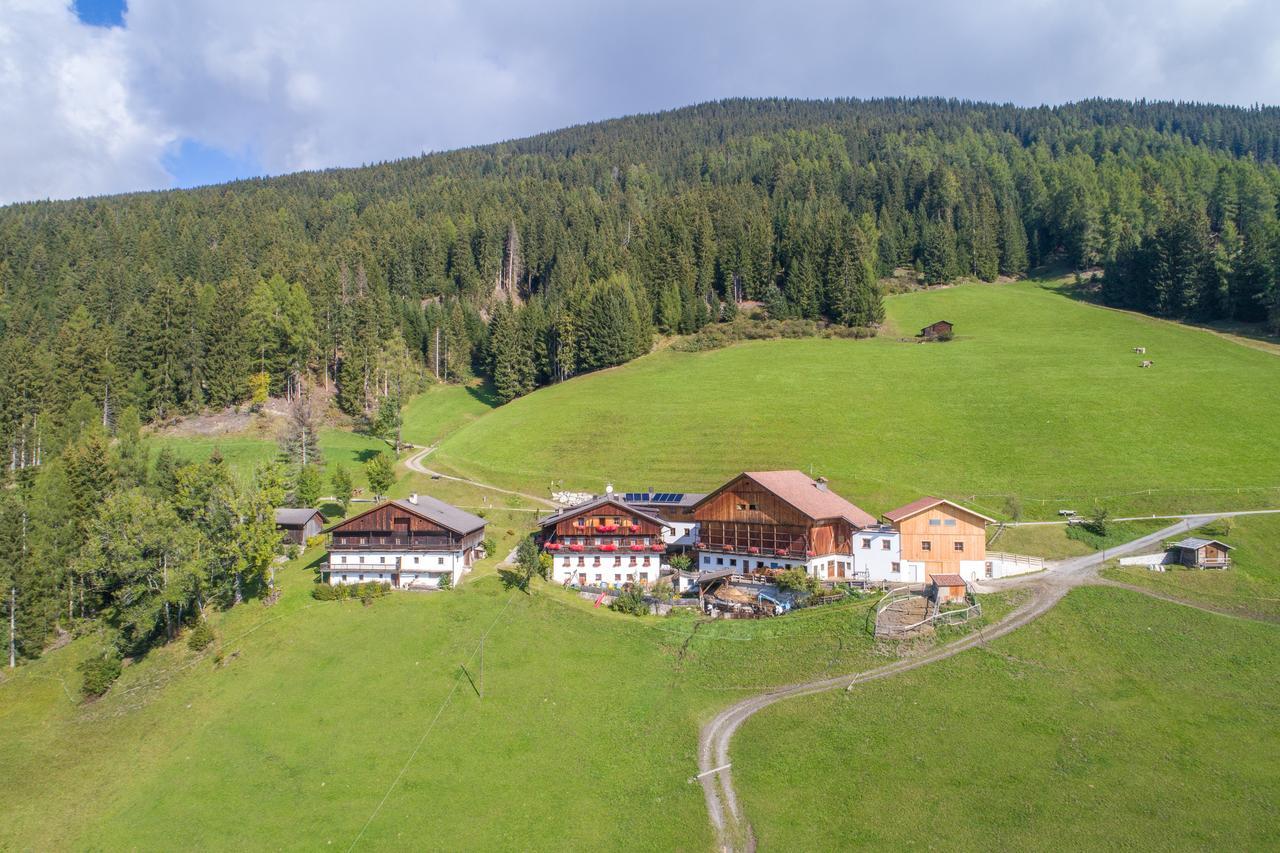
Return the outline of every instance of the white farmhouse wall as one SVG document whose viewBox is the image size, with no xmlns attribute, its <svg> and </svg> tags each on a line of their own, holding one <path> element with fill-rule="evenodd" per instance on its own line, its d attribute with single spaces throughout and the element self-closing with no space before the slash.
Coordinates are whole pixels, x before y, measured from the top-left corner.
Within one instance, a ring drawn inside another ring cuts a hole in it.
<svg viewBox="0 0 1280 853">
<path fill-rule="evenodd" d="M 900 541 L 899 532 L 892 528 L 871 528 L 855 532 L 853 539 L 853 555 L 855 575 L 871 582 L 897 582 L 902 580 Z"/>
<path fill-rule="evenodd" d="M 358 579 L 363 575 L 364 581 L 375 580 L 391 583 L 395 574 L 399 573 L 399 589 L 414 586 L 436 587 L 443 576 L 449 575 L 455 587 L 468 570 L 463 551 L 431 552 L 416 551 L 408 552 L 386 551 L 355 554 L 335 551 L 329 553 L 329 582 L 333 584 L 362 582 Z"/>
<path fill-rule="evenodd" d="M 586 575 L 586 584 L 591 586 L 620 587 L 625 583 L 637 581 L 644 583 L 654 583 L 666 568 L 662 553 L 653 551 L 633 552 L 629 550 L 606 552 L 585 550 L 581 552 L 560 551 L 553 554 L 552 577 L 554 582 L 563 584 L 579 582 L 579 575 Z M 631 557 L 635 557 L 635 565 L 631 564 Z M 598 557 L 599 565 L 595 565 Z"/>
</svg>

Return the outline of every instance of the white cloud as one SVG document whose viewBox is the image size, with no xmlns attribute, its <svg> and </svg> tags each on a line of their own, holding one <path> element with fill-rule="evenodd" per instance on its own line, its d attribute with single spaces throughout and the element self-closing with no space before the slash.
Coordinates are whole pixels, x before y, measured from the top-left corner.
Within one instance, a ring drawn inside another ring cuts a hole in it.
<svg viewBox="0 0 1280 853">
<path fill-rule="evenodd" d="M 711 0 L 702 3 L 659 0 L 643 4 L 594 0 L 484 0 L 325 2 L 318 0 L 130 0 L 125 29 L 97 30 L 79 25 L 61 0 L 0 0 L 0 122 L 23 131 L 0 134 L 0 200 L 72 195 L 169 185 L 162 158 L 176 140 L 188 138 L 229 152 L 249 152 L 269 172 L 366 162 L 504 139 L 584 121 L 738 95 L 859 96 L 932 94 L 1034 104 L 1097 96 L 1190 99 L 1242 103 L 1271 100 L 1280 89 L 1280 5 L 1266 0 L 1003 0 L 961 5 L 947 0 Z"/>
<path fill-rule="evenodd" d="M 0 128 L 0 201 L 87 195 L 165 185 L 170 179 L 159 161 L 174 137 L 171 131 L 148 115 L 129 84 L 127 40 L 120 31 L 83 27 L 69 9 L 55 2 L 35 0 L 0 0 Z"/>
</svg>

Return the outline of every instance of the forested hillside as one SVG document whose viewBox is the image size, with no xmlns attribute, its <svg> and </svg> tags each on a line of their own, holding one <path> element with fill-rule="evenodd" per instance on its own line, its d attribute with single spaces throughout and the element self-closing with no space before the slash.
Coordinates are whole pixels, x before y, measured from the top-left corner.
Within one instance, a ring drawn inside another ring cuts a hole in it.
<svg viewBox="0 0 1280 853">
<path fill-rule="evenodd" d="M 139 423 L 324 387 L 352 417 L 383 421 L 422 381 L 488 377 L 501 400 L 649 352 L 656 333 L 687 333 L 733 318 L 744 300 L 761 302 L 770 316 L 873 328 L 883 317 L 878 278 L 898 267 L 915 267 L 929 284 L 969 276 L 991 281 L 1055 259 L 1082 270 L 1104 266 L 1103 299 L 1177 318 L 1259 320 L 1277 317 L 1280 110 L 1100 101 L 1038 109 L 928 99 L 864 101 L 736 100 L 582 126 L 517 141 L 371 166 L 246 181 L 200 189 L 9 206 L 0 210 L 0 436 L 10 482 L 0 502 L 0 546 L 6 554 L 4 578 L 19 587 L 24 654 L 36 654 L 55 623 L 106 617 L 135 648 L 165 636 L 199 602 L 237 600 L 247 578 L 264 585 L 269 506 L 305 475 L 306 455 L 293 471 L 262 470 L 255 484 L 235 484 L 217 464 L 153 471 L 137 439 Z M 205 546 L 239 540 L 253 544 L 248 556 Z M 157 565 L 184 584 L 156 592 Z M 159 536 L 177 518 L 187 539 Z"/>
</svg>

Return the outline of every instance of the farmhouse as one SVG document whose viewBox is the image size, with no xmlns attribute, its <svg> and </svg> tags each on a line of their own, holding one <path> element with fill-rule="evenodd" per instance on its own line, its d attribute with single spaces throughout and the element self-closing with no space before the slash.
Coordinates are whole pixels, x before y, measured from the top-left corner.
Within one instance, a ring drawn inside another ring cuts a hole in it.
<svg viewBox="0 0 1280 853">
<path fill-rule="evenodd" d="M 275 511 L 276 529 L 281 532 L 283 541 L 290 544 L 305 545 L 308 539 L 321 533 L 326 519 L 318 509 L 310 508 L 280 508 Z"/>
<path fill-rule="evenodd" d="M 429 496 L 413 494 L 408 499 L 387 501 L 329 528 L 328 561 L 320 569 L 323 582 L 335 584 L 381 581 L 397 588 L 425 589 L 456 585 L 477 559 L 482 556 L 485 520 Z"/>
<path fill-rule="evenodd" d="M 814 480 L 798 470 L 744 472 L 699 501 L 692 510 L 698 526 L 698 568 L 703 572 L 730 569 L 743 573 L 800 568 L 822 580 L 867 579 L 854 569 L 853 540 L 856 532 L 877 526 L 874 518 L 844 498 L 831 491 L 825 479 Z"/>
<path fill-rule="evenodd" d="M 933 497 L 925 497 L 884 514 L 885 518 L 898 533 L 901 551 L 899 580 L 911 583 L 928 582 L 931 576 L 937 574 L 958 575 L 968 580 L 989 575 L 986 554 L 986 525 L 994 523 L 993 519 L 944 499 Z"/>
<path fill-rule="evenodd" d="M 921 329 L 917 337 L 926 338 L 935 338 L 952 335 L 953 331 L 953 325 L 950 321 L 939 320 Z"/>
<path fill-rule="evenodd" d="M 674 529 L 672 524 L 655 515 L 636 508 L 610 490 L 604 495 L 546 516 L 539 521 L 540 531 L 538 538 L 543 550 L 552 555 L 552 580 L 564 584 L 574 583 L 580 586 L 619 586 L 630 582 L 649 583 L 657 580 L 663 568 L 662 557 L 667 548 L 665 539 Z"/>
</svg>

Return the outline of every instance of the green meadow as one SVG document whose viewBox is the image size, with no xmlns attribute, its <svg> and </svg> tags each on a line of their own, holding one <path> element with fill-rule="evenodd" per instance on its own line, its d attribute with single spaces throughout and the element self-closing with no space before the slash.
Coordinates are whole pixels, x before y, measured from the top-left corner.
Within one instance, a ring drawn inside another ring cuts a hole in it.
<svg viewBox="0 0 1280 853">
<path fill-rule="evenodd" d="M 202 461 L 209 458 L 216 449 L 232 469 L 248 476 L 258 464 L 276 459 L 279 455 L 279 445 L 273 437 L 249 433 L 233 433 L 219 436 L 184 436 L 154 435 L 148 437 L 148 444 L 155 452 L 166 447 L 181 461 Z M 320 431 L 319 444 L 326 472 L 339 463 L 348 468 L 357 487 L 364 488 L 367 484 L 363 469 L 364 464 L 378 452 L 393 453 L 392 449 L 385 441 L 368 436 L 334 428 L 325 428 Z"/>
<path fill-rule="evenodd" d="M 1171 566 L 1164 572 L 1153 572 L 1142 566 L 1114 566 L 1103 572 L 1107 577 L 1212 608 L 1280 623 L 1280 515 L 1237 516 L 1186 534 L 1222 540 L 1233 547 L 1230 553 L 1232 565 L 1224 570 L 1197 570 Z"/>
<path fill-rule="evenodd" d="M 664 350 L 618 368 L 575 378 L 500 407 L 451 433 L 432 462 L 487 482 L 546 492 L 553 483 L 598 492 L 607 480 L 625 488 L 707 489 L 740 470 L 793 467 L 828 476 L 840 491 L 876 514 L 925 493 L 949 496 L 1005 518 L 1016 495 L 1026 515 L 1048 517 L 1064 506 L 1086 513 L 1096 499 L 1122 514 L 1280 504 L 1280 364 L 1272 353 L 1239 345 L 1210 332 L 1085 304 L 1044 283 L 1028 282 L 1011 285 L 966 285 L 888 298 L 889 330 L 876 339 L 860 341 L 818 339 L 754 342 L 698 354 Z M 935 318 L 952 320 L 958 337 L 949 343 L 901 341 Z M 1134 346 L 1144 346 L 1155 367 L 1141 370 Z"/>
<path fill-rule="evenodd" d="M 885 681 L 777 704 L 748 720 L 733 742 L 735 782 L 761 850 L 946 848 L 952 850 L 1104 849 L 1137 850 L 1273 849 L 1280 834 L 1280 740 L 1274 723 L 1280 702 L 1278 627 L 1207 613 L 1117 589 L 1090 587 L 1075 590 L 1045 617 L 989 644 Z"/>
</svg>

